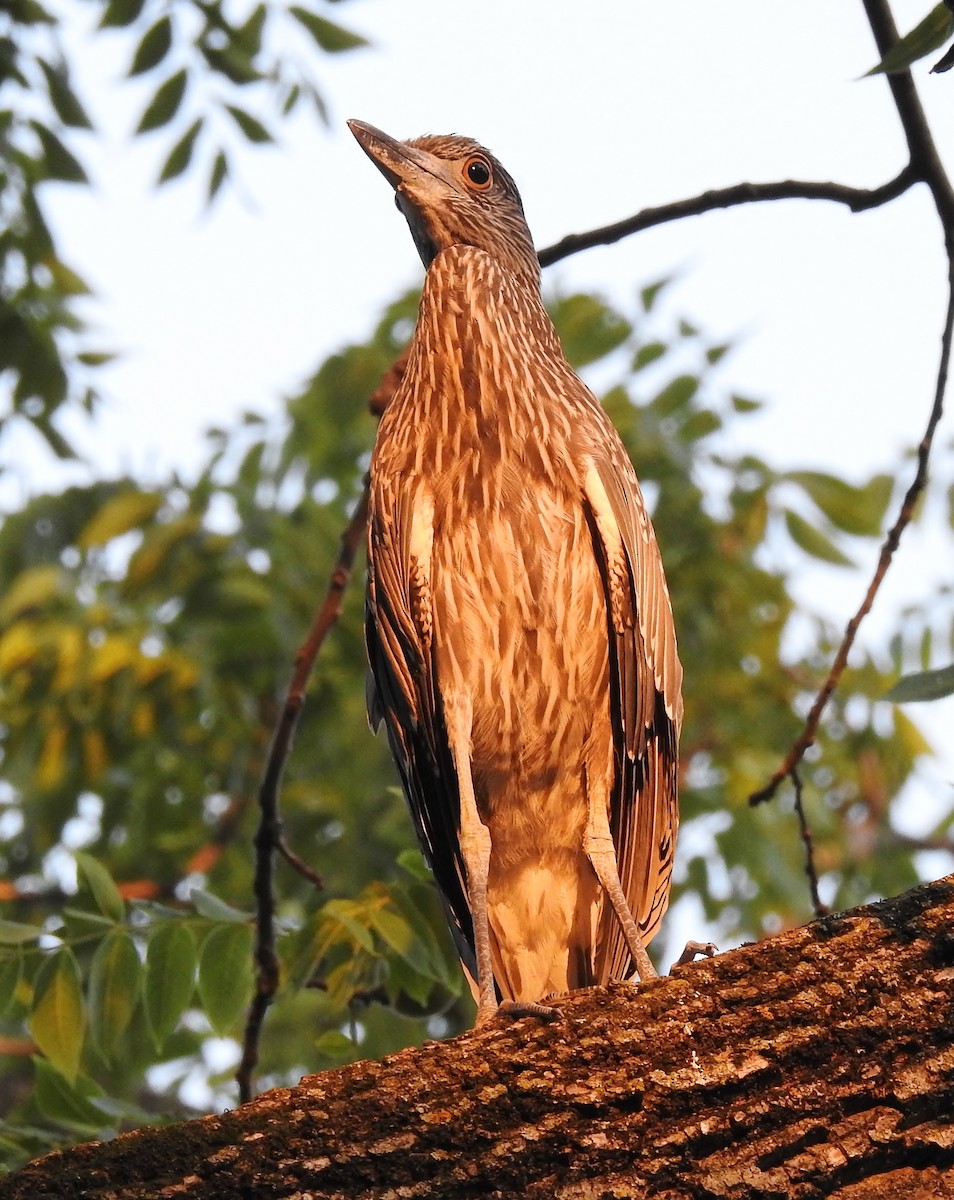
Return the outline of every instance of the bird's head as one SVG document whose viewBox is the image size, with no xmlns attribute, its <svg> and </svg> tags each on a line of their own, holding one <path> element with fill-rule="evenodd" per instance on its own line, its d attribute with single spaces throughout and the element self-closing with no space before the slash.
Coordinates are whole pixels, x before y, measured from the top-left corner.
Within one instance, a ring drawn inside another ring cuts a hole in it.
<svg viewBox="0 0 954 1200">
<path fill-rule="evenodd" d="M 353 119 L 347 123 L 360 145 L 394 188 L 397 205 L 406 218 L 425 267 L 443 250 L 456 245 L 472 246 L 489 253 L 503 268 L 537 288 L 539 284 L 539 266 L 518 190 L 512 178 L 491 153 L 472 139 L 458 136 L 425 136 L 401 143 L 370 125 Z"/>
</svg>

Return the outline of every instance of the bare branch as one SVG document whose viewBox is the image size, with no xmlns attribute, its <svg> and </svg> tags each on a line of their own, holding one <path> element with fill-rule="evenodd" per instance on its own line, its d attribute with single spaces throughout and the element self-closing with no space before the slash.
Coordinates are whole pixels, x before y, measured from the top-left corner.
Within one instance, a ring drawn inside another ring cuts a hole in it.
<svg viewBox="0 0 954 1200">
<path fill-rule="evenodd" d="M 905 496 L 897 517 L 883 543 L 876 568 L 860 607 L 848 623 L 841 643 L 830 670 L 806 719 L 803 730 L 766 786 L 750 796 L 750 804 L 754 806 L 772 798 L 781 782 L 791 774 L 815 739 L 822 714 L 842 676 L 859 628 L 872 606 L 903 534 L 913 515 L 915 507 L 927 483 L 930 454 L 936 429 L 941 418 L 948 375 L 954 319 L 954 259 L 949 266 L 949 295 L 934 402 L 925 432 L 917 449 L 917 470 Z"/>
<path fill-rule="evenodd" d="M 719 210 L 747 204 L 792 199 L 822 200 L 846 205 L 852 212 L 860 212 L 881 206 L 898 197 L 919 181 L 920 177 L 910 164 L 893 179 L 874 189 L 857 188 L 830 182 L 796 181 L 792 180 L 768 183 L 742 183 L 705 192 L 697 196 L 656 207 L 646 208 L 628 218 L 584 233 L 567 235 L 558 242 L 538 252 L 539 263 L 545 267 L 579 252 L 596 246 L 612 244 L 648 228 Z"/>
<path fill-rule="evenodd" d="M 806 855 L 805 871 L 808 878 L 813 907 L 816 918 L 820 919 L 828 915 L 830 910 L 820 899 L 818 877 L 815 864 L 813 840 L 804 809 L 802 783 L 796 767 L 790 772 L 795 792 L 795 809 L 799 822 L 800 833 Z"/>
<path fill-rule="evenodd" d="M 317 655 L 328 633 L 340 615 L 345 591 L 366 525 L 368 493 L 366 484 L 362 496 L 341 539 L 341 547 L 324 602 L 317 613 L 307 639 L 296 655 L 295 667 L 276 729 L 259 794 L 260 820 L 255 839 L 256 953 L 257 970 L 256 990 L 249 1007 L 243 1044 L 243 1054 L 236 1075 L 242 1102 L 250 1100 L 252 1074 L 258 1058 L 258 1043 L 265 1014 L 273 999 L 279 983 L 279 967 L 275 946 L 274 911 L 274 852 L 279 852 L 294 868 L 320 888 L 322 880 L 285 843 L 279 811 L 278 795 L 283 772 L 303 704 L 307 682 Z"/>
</svg>

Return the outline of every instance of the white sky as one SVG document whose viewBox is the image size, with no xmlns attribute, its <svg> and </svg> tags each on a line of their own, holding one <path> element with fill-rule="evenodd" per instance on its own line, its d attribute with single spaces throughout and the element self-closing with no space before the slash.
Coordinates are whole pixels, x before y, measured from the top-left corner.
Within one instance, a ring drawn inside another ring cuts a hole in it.
<svg viewBox="0 0 954 1200">
<path fill-rule="evenodd" d="M 516 3 L 512 0 L 355 0 L 320 10 L 373 39 L 371 50 L 316 60 L 333 127 L 301 118 L 279 126 L 280 147 L 241 154 L 241 185 L 204 215 L 197 180 L 153 189 L 168 135 L 128 140 L 152 86 L 122 82 L 124 40 L 75 34 L 82 61 L 78 84 L 97 122 L 110 131 L 106 143 L 83 146 L 96 187 L 51 189 L 49 202 L 66 259 L 90 281 L 101 299 L 93 311 L 104 342 L 125 354 L 100 380 L 108 399 L 84 444 L 100 469 L 159 475 L 172 464 L 187 471 L 203 459 L 202 429 L 228 423 L 246 407 L 272 413 L 331 350 L 370 332 L 384 304 L 421 276 L 420 263 L 385 185 L 344 127 L 348 116 L 370 121 L 397 136 L 454 131 L 474 135 L 496 152 L 518 180 L 538 246 L 657 204 L 742 180 L 825 179 L 872 187 L 895 175 L 906 153 L 885 81 L 858 78 L 877 58 L 859 0 L 667 0 Z M 943 313 L 945 266 L 937 221 L 922 188 L 882 210 L 856 216 L 824 203 L 790 202 L 747 207 L 678 223 L 569 260 L 546 272 L 548 287 L 600 290 L 626 308 L 643 284 L 678 271 L 668 304 L 716 338 L 735 338 L 738 347 L 721 370 L 726 386 L 769 401 L 763 415 L 742 425 L 750 447 L 779 465 L 828 467 L 851 478 L 895 467 L 901 450 L 919 440 L 931 403 Z M 895 601 L 921 598 L 951 572 L 950 529 L 943 541 L 919 533 L 908 539 L 888 591 Z M 15 465 L 1 494 L 8 505 L 54 478 L 31 436 L 0 441 L 0 457 Z M 917 67 L 917 80 L 942 153 L 951 162 L 954 143 L 954 75 L 930 76 L 931 57 Z M 862 593 L 862 576 L 806 573 L 807 591 L 823 578 L 830 612 L 847 619 Z M 932 0 L 898 0 L 894 10 L 903 32 L 924 16 Z M 932 707 L 931 726 L 943 736 L 954 714 L 954 700 Z M 939 445 L 950 462 L 951 418 L 946 419 Z"/>
</svg>

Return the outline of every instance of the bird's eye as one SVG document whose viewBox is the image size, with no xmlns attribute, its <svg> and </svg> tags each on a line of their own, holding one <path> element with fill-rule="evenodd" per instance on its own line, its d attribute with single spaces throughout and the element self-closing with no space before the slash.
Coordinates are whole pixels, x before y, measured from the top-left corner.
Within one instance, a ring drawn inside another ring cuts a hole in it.
<svg viewBox="0 0 954 1200">
<path fill-rule="evenodd" d="M 486 190 L 490 185 L 492 178 L 491 168 L 487 161 L 481 156 L 472 156 L 465 162 L 464 173 L 471 186 L 478 190 Z"/>
</svg>

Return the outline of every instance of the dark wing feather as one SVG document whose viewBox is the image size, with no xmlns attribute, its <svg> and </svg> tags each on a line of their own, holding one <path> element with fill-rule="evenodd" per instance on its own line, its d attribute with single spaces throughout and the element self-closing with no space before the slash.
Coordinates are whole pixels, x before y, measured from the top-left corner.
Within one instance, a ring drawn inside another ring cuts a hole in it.
<svg viewBox="0 0 954 1200">
<path fill-rule="evenodd" d="M 383 719 L 423 855 L 434 874 L 458 953 L 472 976 L 476 974 L 473 927 L 466 895 L 464 867 L 459 844 L 459 791 L 435 680 L 431 636 L 429 581 L 412 555 L 410 546 L 415 502 L 421 502 L 421 492 L 403 491 L 399 497 L 381 484 L 372 497 L 369 519 L 369 538 L 366 637 L 371 674 L 368 691 L 368 713 L 373 728 Z"/>
<path fill-rule="evenodd" d="M 658 929 L 668 901 L 678 815 L 676 794 L 677 744 L 682 715 L 681 668 L 678 658 L 670 603 L 658 547 L 632 466 L 615 434 L 608 432 L 592 453 L 583 497 L 606 592 L 610 635 L 611 705 L 617 746 L 615 779 L 611 797 L 610 823 L 622 887 L 644 939 L 648 942 Z M 606 905 L 600 921 L 595 958 L 596 979 L 600 982 L 628 976 L 634 968 L 626 943 L 612 910 Z"/>
</svg>

